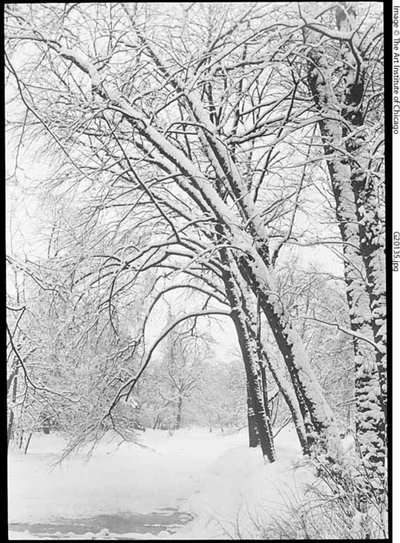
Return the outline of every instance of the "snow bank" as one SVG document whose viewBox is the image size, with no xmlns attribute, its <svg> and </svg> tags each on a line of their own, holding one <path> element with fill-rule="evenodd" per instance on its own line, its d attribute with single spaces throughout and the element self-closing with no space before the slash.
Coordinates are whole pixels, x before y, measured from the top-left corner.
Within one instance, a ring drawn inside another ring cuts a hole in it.
<svg viewBox="0 0 400 543">
<path fill-rule="evenodd" d="M 303 482 L 312 481 L 312 471 L 306 466 L 294 468 L 294 463 L 303 462 L 294 430 L 286 429 L 278 437 L 276 445 L 279 460 L 273 464 L 264 464 L 260 450 L 248 448 L 246 431 L 229 435 L 198 430 L 182 430 L 171 436 L 161 431 L 147 431 L 141 439 L 146 448 L 113 440 L 98 446 L 90 460 L 83 454 L 73 456 L 60 465 L 51 468 L 65 444 L 62 437 L 54 435 L 33 436 L 28 455 L 12 449 L 9 458 L 9 479 L 8 490 L 10 523 L 48 523 L 60 517 L 75 519 L 102 514 L 133 513 L 149 513 L 170 507 L 191 514 L 196 518 L 174 533 L 162 530 L 157 534 L 132 532 L 123 536 L 135 539 L 197 539 L 228 538 L 236 533 L 238 525 L 244 538 L 254 530 L 254 522 L 265 519 L 281 508 L 290 493 L 298 492 Z M 117 539 L 117 535 L 99 530 L 98 534 L 86 533 L 84 539 Z M 22 532 L 10 531 L 10 539 L 38 539 L 39 537 Z M 61 537 L 65 539 L 82 539 L 82 535 L 76 536 L 71 533 Z M 62 538 L 56 534 L 49 539 Z"/>
<path fill-rule="evenodd" d="M 41 522 L 52 517 L 82 517 L 100 513 L 133 511 L 143 513 L 167 507 L 179 507 L 179 502 L 194 491 L 195 473 L 208 461 L 212 461 L 220 452 L 219 447 L 209 446 L 208 434 L 197 434 L 194 446 L 192 436 L 184 433 L 172 437 L 165 433 L 148 431 L 143 437 L 143 443 L 148 448 L 141 448 L 134 444 L 111 442 L 99 445 L 89 462 L 85 453 L 70 457 L 60 465 L 52 468 L 65 444 L 61 437 L 52 435 L 39 435 L 33 437 L 28 455 L 12 451 L 9 461 L 9 521 Z"/>
<path fill-rule="evenodd" d="M 285 505 L 294 495 L 300 496 L 304 493 L 305 485 L 313 481 L 314 477 L 311 467 L 303 459 L 294 429 L 287 429 L 280 434 L 276 443 L 278 461 L 272 464 L 264 464 L 259 448 L 251 449 L 245 444 L 228 449 L 210 466 L 190 501 L 190 512 L 195 516 L 195 520 L 187 525 L 176 534 L 174 538 L 201 539 L 206 534 L 209 539 L 253 538 L 256 534 L 258 524 L 266 524 L 269 518 L 285 510 Z"/>
</svg>

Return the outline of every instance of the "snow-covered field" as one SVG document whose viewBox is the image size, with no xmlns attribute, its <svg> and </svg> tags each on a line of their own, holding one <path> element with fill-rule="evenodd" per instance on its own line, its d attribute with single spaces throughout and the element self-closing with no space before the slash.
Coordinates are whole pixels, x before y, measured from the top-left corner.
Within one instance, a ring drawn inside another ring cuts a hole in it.
<svg viewBox="0 0 400 543">
<path fill-rule="evenodd" d="M 8 489 L 10 524 L 58 524 L 57 519 L 76 519 L 94 517 L 101 515 L 141 514 L 176 510 L 191 514 L 194 518 L 182 526 L 175 526 L 173 534 L 164 527 L 157 533 L 157 526 L 146 532 L 113 533 L 106 524 L 93 531 L 74 535 L 73 531 L 39 537 L 49 539 L 113 539 L 120 538 L 143 539 L 221 539 L 238 538 L 237 526 L 242 537 L 256 537 L 254 524 L 278 513 L 290 496 L 301 494 L 305 483 L 313 481 L 312 470 L 304 464 L 293 430 L 287 429 L 279 434 L 276 444 L 279 460 L 273 464 L 264 465 L 260 450 L 248 448 L 246 431 L 228 435 L 200 430 L 181 430 L 170 436 L 168 432 L 148 430 L 141 438 L 142 447 L 113 440 L 98 446 L 89 461 L 84 454 L 71 456 L 60 465 L 53 466 L 65 444 L 62 436 L 41 434 L 33 437 L 27 455 L 15 449 L 10 451 Z M 10 530 L 10 539 L 34 539 L 40 536 L 26 532 Z"/>
</svg>

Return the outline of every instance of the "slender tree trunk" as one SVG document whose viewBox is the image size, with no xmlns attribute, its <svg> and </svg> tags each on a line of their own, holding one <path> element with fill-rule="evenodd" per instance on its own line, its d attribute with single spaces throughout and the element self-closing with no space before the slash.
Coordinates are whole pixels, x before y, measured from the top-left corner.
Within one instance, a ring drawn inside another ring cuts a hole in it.
<svg viewBox="0 0 400 543">
<path fill-rule="evenodd" d="M 267 356 L 266 351 L 262 354 L 267 361 L 268 366 L 281 393 L 290 411 L 302 450 L 305 455 L 310 455 L 310 448 L 314 440 L 308 436 L 310 436 L 310 430 L 308 433 L 305 425 L 307 421 L 304 421 L 301 412 L 299 404 L 296 396 L 277 365 L 272 362 L 271 358 Z"/>
<path fill-rule="evenodd" d="M 18 444 L 19 449 L 21 449 L 23 444 L 24 431 L 22 428 L 19 441 L 19 446 Z"/>
<path fill-rule="evenodd" d="M 24 450 L 24 454 L 27 454 L 28 450 L 31 440 L 33 434 L 32 432 L 30 433 L 25 446 Z"/>
<path fill-rule="evenodd" d="M 183 398 L 181 394 L 180 393 L 178 397 L 177 410 L 176 425 L 176 429 L 179 430 L 181 425 L 182 412 Z"/>
<path fill-rule="evenodd" d="M 160 416 L 158 413 L 153 424 L 153 430 L 158 429 L 159 426 Z"/>
</svg>

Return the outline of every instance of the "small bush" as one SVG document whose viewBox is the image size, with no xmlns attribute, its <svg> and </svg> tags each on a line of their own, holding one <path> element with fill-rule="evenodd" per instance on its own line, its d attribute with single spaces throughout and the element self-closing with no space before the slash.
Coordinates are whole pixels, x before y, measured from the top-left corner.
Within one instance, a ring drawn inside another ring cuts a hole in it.
<svg viewBox="0 0 400 543">
<path fill-rule="evenodd" d="M 317 464 L 318 477 L 313 485 L 308 485 L 305 494 L 294 494 L 285 496 L 285 505 L 283 511 L 279 514 L 271 515 L 268 521 L 258 519 L 254 522 L 261 539 L 354 539 L 358 540 L 379 539 L 384 539 L 388 537 L 387 496 L 386 478 L 382 475 L 367 473 L 364 466 L 360 463 L 356 465 L 349 463 L 345 464 L 329 463 L 325 461 Z"/>
</svg>

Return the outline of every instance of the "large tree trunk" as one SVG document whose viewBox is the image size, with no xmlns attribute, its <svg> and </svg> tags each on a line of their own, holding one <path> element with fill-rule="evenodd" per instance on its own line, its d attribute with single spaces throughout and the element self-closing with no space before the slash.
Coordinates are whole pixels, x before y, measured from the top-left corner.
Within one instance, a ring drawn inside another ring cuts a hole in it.
<svg viewBox="0 0 400 543">
<path fill-rule="evenodd" d="M 247 411 L 248 423 L 249 443 L 249 447 L 256 447 L 260 444 L 260 440 L 258 434 L 256 419 L 251 396 L 249 383 L 247 383 Z M 263 395 L 264 407 L 267 418 L 271 421 L 271 417 L 270 412 L 268 398 L 268 385 L 266 375 L 265 360 L 263 359 L 259 341 L 257 341 L 259 347 L 258 351 L 259 375 L 260 385 Z"/>
<path fill-rule="evenodd" d="M 357 210 L 357 195 L 354 189 L 354 172 L 346 152 L 338 159 L 338 150 L 344 147 L 343 140 L 343 118 L 341 114 L 341 106 L 331 85 L 329 70 L 323 50 L 315 48 L 310 51 L 309 86 L 316 104 L 321 113 L 319 124 L 336 204 L 336 215 L 343 244 L 344 265 L 347 299 L 352 331 L 370 340 L 376 340 L 377 336 L 374 332 L 374 313 L 370 311 L 372 298 L 368 285 L 372 285 L 371 273 L 366 273 L 366 282 L 362 275 L 362 270 L 366 268 L 365 248 L 362 241 L 363 237 L 359 227 L 361 214 Z M 356 418 L 356 428 L 361 451 L 363 458 L 374 465 L 383 465 L 385 456 L 385 433 L 384 408 L 386 401 L 384 395 L 386 388 L 380 375 L 385 374 L 382 368 L 383 360 L 382 353 L 373 353 L 364 340 L 355 338 L 353 342 L 355 357 L 355 392 L 357 409 Z M 379 297 L 379 307 L 382 308 L 382 301 Z"/>
<path fill-rule="evenodd" d="M 257 447 L 260 443 L 259 435 L 258 434 L 256 418 L 251 395 L 250 390 L 250 386 L 248 382 L 246 387 L 247 391 L 247 409 L 248 429 L 249 447 L 253 448 Z"/>
<path fill-rule="evenodd" d="M 363 106 L 363 101 L 365 89 L 365 82 L 368 77 L 367 71 L 362 63 L 364 51 L 360 51 L 358 59 L 348 44 L 344 43 L 341 48 L 343 60 L 345 64 L 345 77 L 346 85 L 343 92 L 343 100 L 344 106 L 341 112 L 346 123 L 343 123 L 343 135 L 346 149 L 350 158 L 349 163 L 351 170 L 351 185 L 354 193 L 356 213 L 359 227 L 360 249 L 366 275 L 366 287 L 370 300 L 370 306 L 372 318 L 372 329 L 375 342 L 379 348 L 376 354 L 376 362 L 380 385 L 380 403 L 387 423 L 387 407 L 386 328 L 385 230 L 381 207 L 375 181 L 376 177 L 372 168 L 369 153 L 365 154 L 366 136 L 365 131 L 361 130 L 365 121 L 365 112 Z M 357 23 L 355 10 L 345 9 L 345 4 L 336 6 L 336 19 L 339 30 L 348 31 Z"/>
<path fill-rule="evenodd" d="M 380 386 L 380 401 L 385 420 L 387 424 L 387 360 L 386 351 L 387 347 L 386 332 L 386 274 L 385 261 L 384 238 L 383 228 L 376 209 L 377 198 L 373 186 L 368 187 L 370 182 L 367 178 L 367 174 L 354 168 L 352 172 L 352 185 L 354 189 L 356 200 L 357 217 L 360 227 L 360 247 L 366 273 L 367 285 L 367 290 L 370 300 L 370 305 L 372 317 L 372 330 L 375 342 L 379 349 L 376 353 L 376 362 Z"/>
</svg>

